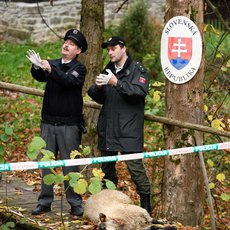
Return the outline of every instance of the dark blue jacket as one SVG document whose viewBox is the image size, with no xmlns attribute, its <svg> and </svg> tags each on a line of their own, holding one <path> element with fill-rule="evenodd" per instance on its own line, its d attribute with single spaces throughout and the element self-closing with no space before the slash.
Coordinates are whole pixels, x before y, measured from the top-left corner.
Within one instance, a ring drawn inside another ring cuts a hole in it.
<svg viewBox="0 0 230 230">
<path fill-rule="evenodd" d="M 61 59 L 56 59 L 54 60 L 49 60 L 51 67 L 51 73 L 46 72 L 41 69 L 35 69 L 33 66 L 31 70 L 32 75 L 37 81 L 46 82 L 45 93 L 43 101 L 42 114 L 42 120 L 49 123 L 72 124 L 80 124 L 82 117 L 82 110 L 83 104 L 82 91 L 83 85 L 85 80 L 86 70 L 85 66 L 76 60 L 72 60 L 70 63 L 64 64 L 61 63 Z"/>
<path fill-rule="evenodd" d="M 88 91 L 89 96 L 98 103 L 103 104 L 99 117 L 97 128 L 98 134 L 98 146 L 99 150 L 110 151 L 133 152 L 143 152 L 144 115 L 145 97 L 148 91 L 148 81 L 147 72 L 139 62 L 134 62 L 129 55 L 128 58 L 122 70 L 116 74 L 115 71 L 114 63 L 109 62 L 105 69 L 110 69 L 116 75 L 118 82 L 116 87 L 107 85 L 100 88 L 94 84 Z"/>
</svg>

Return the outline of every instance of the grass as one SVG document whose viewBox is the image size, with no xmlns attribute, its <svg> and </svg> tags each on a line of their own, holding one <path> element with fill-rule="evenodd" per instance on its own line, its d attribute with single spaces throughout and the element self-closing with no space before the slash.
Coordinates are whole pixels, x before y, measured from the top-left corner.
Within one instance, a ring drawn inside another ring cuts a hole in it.
<svg viewBox="0 0 230 230">
<path fill-rule="evenodd" d="M 45 43 L 40 45 L 32 44 L 20 44 L 4 43 L 0 44 L 1 55 L 0 64 L 0 72 L 1 70 L 0 80 L 6 82 L 27 86 L 39 88 L 43 88 L 41 84 L 32 79 L 30 72 L 31 64 L 26 57 L 26 51 L 33 48 L 37 52 L 39 52 L 42 59 L 53 58 L 61 57 L 60 56 L 62 41 L 58 41 L 53 43 Z"/>
</svg>

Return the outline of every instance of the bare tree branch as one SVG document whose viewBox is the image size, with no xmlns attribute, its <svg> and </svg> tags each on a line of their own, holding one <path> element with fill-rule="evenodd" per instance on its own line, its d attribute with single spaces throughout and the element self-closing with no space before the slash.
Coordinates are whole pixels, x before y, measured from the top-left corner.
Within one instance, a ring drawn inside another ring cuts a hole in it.
<svg viewBox="0 0 230 230">
<path fill-rule="evenodd" d="M 210 0 L 206 0 L 207 4 L 210 6 L 213 11 L 217 16 L 223 24 L 225 28 L 228 32 L 230 32 L 230 28 L 228 24 L 224 19 L 216 6 L 213 5 Z"/>
<path fill-rule="evenodd" d="M 117 13 L 122 9 L 123 5 L 127 4 L 125 3 L 129 1 L 127 0 L 125 0 L 118 8 L 115 12 L 116 13 Z"/>
</svg>

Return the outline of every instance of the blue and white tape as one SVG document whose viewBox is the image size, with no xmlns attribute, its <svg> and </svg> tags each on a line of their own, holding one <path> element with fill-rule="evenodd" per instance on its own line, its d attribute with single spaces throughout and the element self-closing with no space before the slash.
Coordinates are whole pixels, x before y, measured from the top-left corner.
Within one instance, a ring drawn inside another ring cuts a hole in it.
<svg viewBox="0 0 230 230">
<path fill-rule="evenodd" d="M 119 155 L 113 156 L 102 157 L 73 159 L 53 161 L 37 162 L 20 162 L 12 163 L 0 164 L 0 172 L 7 171 L 24 170 L 28 170 L 44 168 L 51 168 L 60 167 L 85 165 L 96 164 L 106 162 L 110 162 L 125 161 L 129 160 L 159 157 L 177 155 L 182 154 L 202 152 L 217 150 L 230 149 L 230 142 L 225 142 L 223 143 L 219 143 L 208 145 L 189 147 L 180 148 L 167 150 L 163 150 L 150 152 L 136 153 Z"/>
</svg>

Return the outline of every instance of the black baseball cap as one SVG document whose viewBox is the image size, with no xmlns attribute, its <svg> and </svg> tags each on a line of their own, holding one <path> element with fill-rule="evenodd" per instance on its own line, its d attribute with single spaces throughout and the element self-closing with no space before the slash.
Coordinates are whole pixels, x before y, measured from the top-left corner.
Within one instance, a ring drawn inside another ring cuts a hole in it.
<svg viewBox="0 0 230 230">
<path fill-rule="evenodd" d="M 65 35 L 64 40 L 70 39 L 80 48 L 81 48 L 82 52 L 81 50 L 82 53 L 86 51 L 88 47 L 88 45 L 85 37 L 84 36 L 79 30 L 75 29 L 71 29 L 67 31 Z"/>
<path fill-rule="evenodd" d="M 112 46 L 121 45 L 125 46 L 125 42 L 124 39 L 118 36 L 114 36 L 110 38 L 109 39 L 109 40 L 103 43 L 102 43 L 101 47 L 103 48 L 107 48 L 107 46 Z"/>
</svg>

